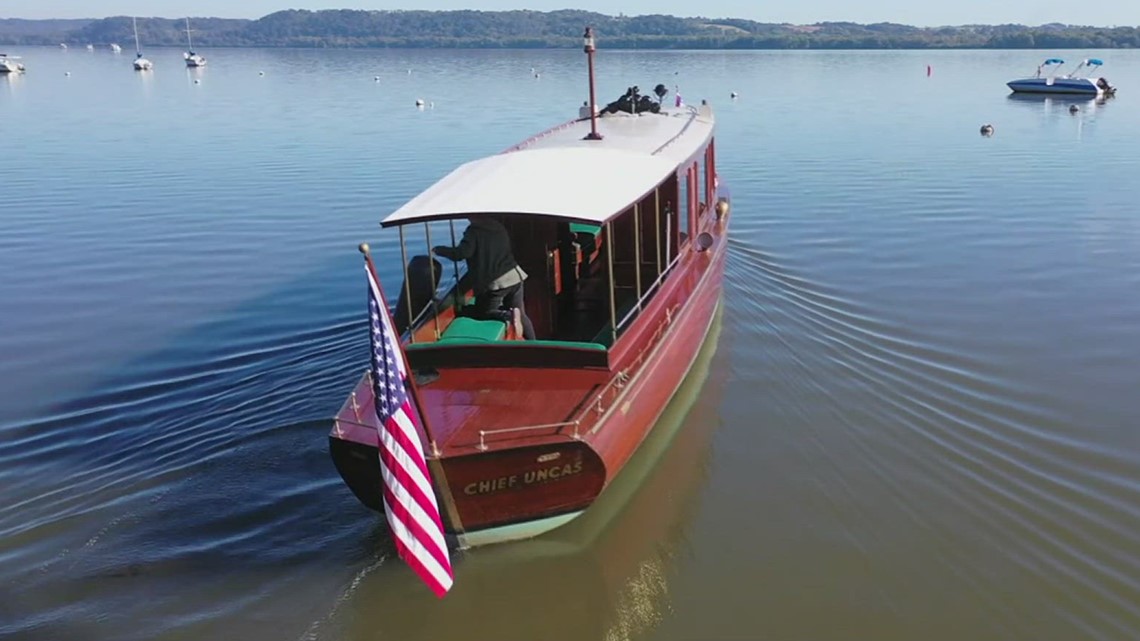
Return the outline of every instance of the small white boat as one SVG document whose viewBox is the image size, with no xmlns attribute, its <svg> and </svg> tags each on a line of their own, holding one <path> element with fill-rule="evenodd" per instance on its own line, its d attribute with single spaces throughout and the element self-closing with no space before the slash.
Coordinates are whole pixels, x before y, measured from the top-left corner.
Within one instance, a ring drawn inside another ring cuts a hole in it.
<svg viewBox="0 0 1140 641">
<path fill-rule="evenodd" d="M 94 51 L 94 45 L 92 44 L 88 44 L 86 47 L 87 51 L 92 52 Z"/>
<path fill-rule="evenodd" d="M 61 50 L 67 50 L 68 48 L 68 46 L 64 43 L 60 43 L 59 46 Z"/>
<path fill-rule="evenodd" d="M 133 63 L 133 68 L 138 71 L 151 70 L 153 67 L 153 63 L 144 57 L 141 51 L 137 28 L 137 19 L 132 18 L 136 48 L 136 58 Z"/>
<path fill-rule="evenodd" d="M 206 59 L 202 56 L 194 52 L 191 39 L 191 33 L 188 18 L 186 18 L 186 30 L 188 42 L 188 51 L 183 53 L 187 68 L 194 68 L 206 65 Z"/>
<path fill-rule="evenodd" d="M 113 43 L 110 45 L 110 49 L 115 53 L 120 53 L 121 51 L 121 46 L 117 44 Z"/>
<path fill-rule="evenodd" d="M 6 54 L 0 53 L 0 74 L 19 73 L 24 73 L 26 70 L 24 65 L 17 61 L 21 59 L 17 56 L 10 56 Z"/>
<path fill-rule="evenodd" d="M 1035 76 L 1011 81 L 1006 85 L 1014 92 L 1095 96 L 1115 94 L 1116 88 L 1110 85 L 1105 77 L 1093 79 L 1082 76 L 1104 64 L 1100 59 L 1093 58 L 1085 59 L 1070 74 L 1056 75 L 1064 61 L 1058 58 L 1049 58 L 1039 65 Z"/>
</svg>

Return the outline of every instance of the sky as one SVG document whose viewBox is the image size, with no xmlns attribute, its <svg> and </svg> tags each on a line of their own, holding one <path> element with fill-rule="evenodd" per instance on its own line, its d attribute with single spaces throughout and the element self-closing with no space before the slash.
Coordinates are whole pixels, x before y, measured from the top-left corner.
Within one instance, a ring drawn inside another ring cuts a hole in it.
<svg viewBox="0 0 1140 641">
<path fill-rule="evenodd" d="M 892 22 L 921 26 L 1016 23 L 1034 25 L 1055 22 L 1083 25 L 1140 25 L 1140 0 L 1101 0 L 1093 5 L 1073 0 L 956 0 L 940 2 L 917 0 L 796 0 L 792 2 L 761 2 L 757 0 L 702 0 L 698 3 L 685 0 L 299 0 L 246 0 L 197 0 L 191 3 L 156 0 L 0 0 L 0 18 L 79 18 L 124 15 L 179 17 L 190 11 L 192 16 L 255 18 L 283 9 L 433 9 L 437 10 L 470 9 L 490 10 L 527 9 L 543 11 L 568 8 L 584 9 L 612 15 L 670 14 L 679 16 L 732 17 L 779 23 L 807 24 L 821 21 Z"/>
</svg>

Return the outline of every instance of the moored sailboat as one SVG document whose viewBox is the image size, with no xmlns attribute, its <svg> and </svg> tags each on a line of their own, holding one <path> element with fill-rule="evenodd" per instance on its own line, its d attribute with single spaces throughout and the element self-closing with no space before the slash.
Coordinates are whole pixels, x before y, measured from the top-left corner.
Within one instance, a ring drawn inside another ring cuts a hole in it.
<svg viewBox="0 0 1140 641">
<path fill-rule="evenodd" d="M 132 17 L 132 21 L 136 46 L 136 57 L 133 63 L 133 69 L 140 71 L 151 70 L 153 67 L 153 63 L 144 57 L 141 50 L 137 27 L 137 18 Z"/>
<path fill-rule="evenodd" d="M 634 87 L 599 112 L 592 109 L 502 152 L 463 164 L 381 221 L 382 227 L 399 229 L 405 284 L 394 304 L 400 359 L 406 359 L 411 402 L 420 418 L 417 429 L 450 544 L 460 548 L 532 537 L 565 524 L 584 512 L 614 480 L 650 432 L 703 346 L 720 305 L 731 200 L 716 171 L 714 113 L 708 104 L 665 109 L 663 85 L 658 85 L 655 100 Z M 430 249 L 430 226 L 459 221 L 492 218 L 507 229 L 524 280 L 526 313 L 533 321 L 536 340 L 523 340 L 514 325 L 472 313 L 473 283 L 467 274 L 441 284 L 442 268 L 429 254 L 406 259 L 408 231 L 424 229 Z M 385 485 L 379 460 L 381 424 L 377 415 L 375 366 L 363 375 L 337 414 L 329 438 L 331 456 L 342 478 L 362 503 L 379 511 L 386 510 Z M 592 32 L 585 35 L 590 74 L 590 103 L 594 105 Z"/>
<path fill-rule="evenodd" d="M 205 66 L 207 61 L 204 57 L 194 52 L 192 43 L 190 27 L 188 17 L 186 19 L 186 29 L 188 45 L 188 50 L 183 53 L 187 68 L 193 68 Z"/>
</svg>

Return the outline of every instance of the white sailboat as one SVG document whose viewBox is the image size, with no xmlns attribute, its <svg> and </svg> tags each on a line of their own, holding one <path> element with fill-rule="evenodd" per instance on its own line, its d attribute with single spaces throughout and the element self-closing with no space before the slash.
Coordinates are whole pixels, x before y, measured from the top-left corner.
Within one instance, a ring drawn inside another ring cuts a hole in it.
<svg viewBox="0 0 1140 641">
<path fill-rule="evenodd" d="M 188 42 L 188 51 L 183 54 L 188 68 L 194 68 L 204 66 L 206 63 L 206 59 L 202 56 L 194 52 L 191 39 L 191 32 L 187 16 L 186 21 L 186 30 Z"/>
<path fill-rule="evenodd" d="M 151 70 L 153 66 L 152 62 L 145 58 L 141 52 L 141 51 L 137 29 L 137 18 L 132 18 L 134 30 L 134 34 L 136 45 L 136 58 L 133 63 L 134 70 Z"/>
</svg>

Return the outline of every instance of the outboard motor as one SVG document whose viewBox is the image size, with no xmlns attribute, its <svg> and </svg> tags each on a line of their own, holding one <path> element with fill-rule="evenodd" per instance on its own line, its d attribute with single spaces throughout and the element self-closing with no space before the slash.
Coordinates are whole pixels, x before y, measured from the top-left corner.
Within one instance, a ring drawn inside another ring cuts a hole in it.
<svg viewBox="0 0 1140 641">
<path fill-rule="evenodd" d="M 409 262 L 407 268 L 407 281 L 403 283 L 397 300 L 392 302 L 395 306 L 394 320 L 397 333 L 401 334 L 409 328 L 413 318 L 419 314 L 432 300 L 435 294 L 435 285 L 439 284 L 443 269 L 440 261 L 425 255 L 416 255 Z M 412 312 L 409 316 L 408 301 L 410 292 Z"/>
</svg>

